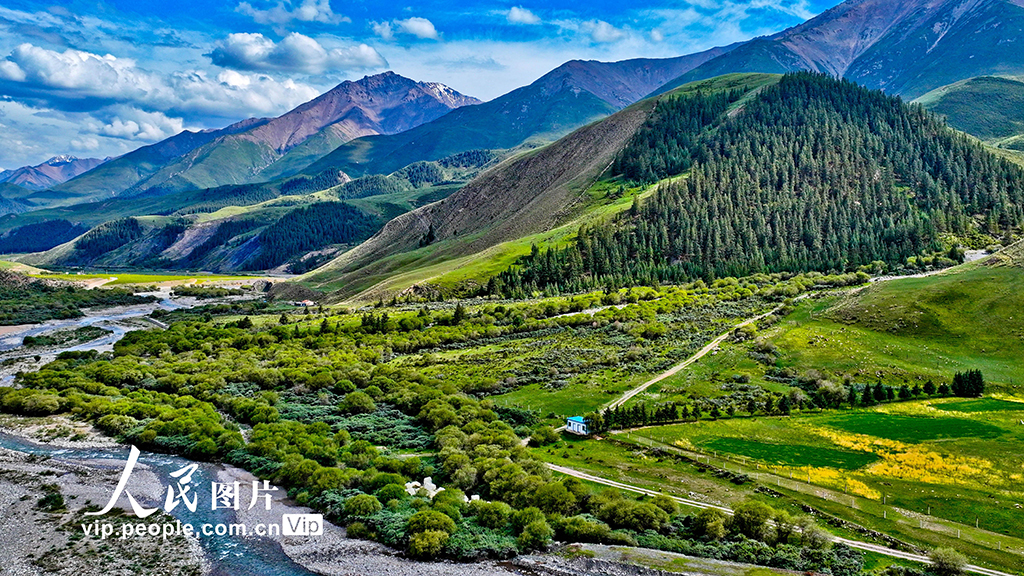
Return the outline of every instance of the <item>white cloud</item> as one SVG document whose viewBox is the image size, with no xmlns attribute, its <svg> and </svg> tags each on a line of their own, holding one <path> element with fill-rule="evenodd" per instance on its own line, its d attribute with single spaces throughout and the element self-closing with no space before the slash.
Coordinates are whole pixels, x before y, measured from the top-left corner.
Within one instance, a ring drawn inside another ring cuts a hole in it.
<svg viewBox="0 0 1024 576">
<path fill-rule="evenodd" d="M 107 123 L 102 125 L 90 124 L 89 126 L 95 133 L 105 136 L 129 140 L 138 140 L 148 142 L 155 142 L 180 133 L 184 128 L 183 118 L 171 118 L 160 112 L 148 112 L 125 106 L 117 106 L 110 111 L 114 114 Z"/>
<path fill-rule="evenodd" d="M 375 49 L 365 44 L 359 44 L 328 50 L 312 38 L 296 33 L 291 33 L 278 44 L 260 34 L 239 33 L 232 34 L 217 44 L 209 55 L 214 65 L 241 70 L 293 72 L 312 74 L 351 69 L 364 69 L 385 67 L 388 63 Z"/>
<path fill-rule="evenodd" d="M 401 32 L 415 36 L 421 39 L 431 39 L 436 40 L 441 39 L 434 25 L 430 20 L 420 17 L 412 17 L 402 20 L 395 20 L 394 23 Z"/>
<path fill-rule="evenodd" d="M 655 29 L 650 31 L 649 36 L 652 41 L 658 43 L 664 41 L 664 34 L 659 30 Z"/>
<path fill-rule="evenodd" d="M 375 21 L 370 23 L 373 33 L 385 40 L 392 40 L 394 37 L 394 32 L 390 22 L 377 22 Z"/>
<path fill-rule="evenodd" d="M 610 43 L 619 41 L 626 37 L 626 32 L 602 20 L 593 20 L 582 23 L 581 27 L 583 31 L 589 33 L 592 40 L 597 43 Z"/>
<path fill-rule="evenodd" d="M 331 8 L 329 0 L 303 0 L 301 4 L 297 6 L 290 0 L 286 2 L 278 2 L 274 7 L 267 9 L 259 9 L 247 2 L 242 2 L 236 7 L 236 11 L 252 18 L 256 23 L 279 26 L 283 26 L 295 20 L 305 22 L 316 22 L 330 24 L 337 24 L 343 22 L 351 22 L 349 18 L 334 13 Z"/>
<path fill-rule="evenodd" d="M 507 18 L 508 22 L 516 24 L 525 24 L 529 25 L 538 24 L 542 21 L 538 16 L 526 8 L 518 7 L 512 7 L 507 14 Z"/>
<path fill-rule="evenodd" d="M 86 137 L 82 138 L 76 138 L 71 140 L 69 144 L 72 150 L 83 152 L 92 152 L 98 150 L 100 146 L 100 143 L 98 139 L 94 137 Z"/>
<path fill-rule="evenodd" d="M 228 81 L 210 77 L 206 72 L 196 70 L 162 74 L 141 68 L 132 60 L 74 50 L 58 52 L 27 44 L 23 44 L 14 49 L 0 69 L 0 92 L 35 103 L 36 107 L 45 107 L 74 112 L 95 110 L 116 104 L 126 104 L 139 109 L 177 115 L 195 114 L 235 118 L 249 114 L 280 113 L 316 96 L 321 91 L 290 79 L 281 81 L 259 74 L 228 76 Z"/>
<path fill-rule="evenodd" d="M 409 17 L 411 18 L 380 22 L 374 21 L 369 22 L 370 27 L 374 34 L 382 39 L 390 41 L 395 39 L 396 34 L 401 34 L 410 35 L 423 40 L 441 40 L 441 35 L 430 20 L 420 17 Z"/>
</svg>

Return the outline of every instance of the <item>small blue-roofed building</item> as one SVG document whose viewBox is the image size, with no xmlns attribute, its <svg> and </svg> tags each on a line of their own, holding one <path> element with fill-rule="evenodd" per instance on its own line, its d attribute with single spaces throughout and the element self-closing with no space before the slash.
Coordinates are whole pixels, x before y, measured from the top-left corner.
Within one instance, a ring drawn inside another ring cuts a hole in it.
<svg viewBox="0 0 1024 576">
<path fill-rule="evenodd" d="M 587 435 L 589 434 L 587 425 L 585 419 L 579 416 L 574 416 L 567 418 L 566 429 L 568 432 L 580 435 Z"/>
</svg>

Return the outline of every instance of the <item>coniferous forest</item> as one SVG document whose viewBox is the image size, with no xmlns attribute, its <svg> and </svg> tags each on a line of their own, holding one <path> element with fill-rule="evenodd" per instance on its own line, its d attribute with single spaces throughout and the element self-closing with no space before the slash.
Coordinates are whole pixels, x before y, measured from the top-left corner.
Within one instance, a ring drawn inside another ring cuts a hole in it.
<svg viewBox="0 0 1024 576">
<path fill-rule="evenodd" d="M 379 220 L 347 204 L 332 202 L 322 202 L 291 211 L 261 232 L 259 237 L 260 249 L 258 253 L 245 263 L 245 268 L 252 270 L 266 269 L 279 265 L 291 257 L 329 244 L 348 243 L 364 240 L 375 232 L 381 224 Z"/>
<path fill-rule="evenodd" d="M 655 192 L 609 223 L 580 230 L 575 243 L 561 250 L 535 251 L 489 284 L 490 292 L 514 295 L 545 288 L 572 290 L 605 285 L 622 285 L 803 270 L 844 271 L 879 260 L 895 266 L 920 253 L 941 250 L 941 234 L 965 235 L 980 223 L 990 235 L 1023 223 L 1024 174 L 1020 168 L 985 151 L 981 145 L 953 131 L 922 108 L 847 81 L 809 73 L 795 73 L 733 107 L 741 93 L 697 94 L 664 101 L 618 157 L 612 169 L 628 181 L 647 184 L 685 173 L 685 177 L 661 184 Z"/>
</svg>

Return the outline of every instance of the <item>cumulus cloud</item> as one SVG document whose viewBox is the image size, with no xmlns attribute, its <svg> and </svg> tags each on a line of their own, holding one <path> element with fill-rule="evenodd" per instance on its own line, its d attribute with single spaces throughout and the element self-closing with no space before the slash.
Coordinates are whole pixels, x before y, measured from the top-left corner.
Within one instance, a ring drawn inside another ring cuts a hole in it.
<svg viewBox="0 0 1024 576">
<path fill-rule="evenodd" d="M 378 22 L 374 21 L 370 23 L 373 33 L 385 40 L 392 40 L 394 37 L 394 32 L 390 22 Z"/>
<path fill-rule="evenodd" d="M 598 43 L 609 43 L 616 42 L 626 37 L 626 33 L 622 30 L 615 27 L 607 22 L 600 20 L 592 20 L 582 23 L 582 30 L 589 33 L 592 41 Z"/>
<path fill-rule="evenodd" d="M 213 64 L 223 67 L 241 70 L 267 72 L 271 71 L 294 72 L 313 74 L 350 69 L 367 69 L 387 66 L 387 61 L 372 47 L 362 44 L 328 50 L 312 38 L 296 33 L 291 33 L 278 44 L 258 33 L 236 33 L 229 36 L 217 44 L 209 56 Z"/>
<path fill-rule="evenodd" d="M 441 36 L 436 29 L 433 23 L 428 19 L 420 17 L 411 17 L 407 19 L 395 20 L 388 22 L 370 22 L 373 33 L 385 40 L 390 40 L 394 39 L 396 32 L 403 34 L 414 36 L 419 39 L 432 40 L 440 40 Z"/>
<path fill-rule="evenodd" d="M 109 111 L 112 115 L 106 123 L 98 125 L 90 123 L 89 127 L 97 134 L 114 138 L 152 142 L 159 141 L 179 133 L 184 129 L 183 118 L 171 118 L 160 112 L 148 112 L 125 106 L 118 106 Z"/>
<path fill-rule="evenodd" d="M 434 25 L 430 20 L 420 17 L 412 17 L 407 19 L 394 21 L 400 31 L 417 37 L 421 39 L 430 39 L 439 40 L 439 35 Z"/>
<path fill-rule="evenodd" d="M 516 24 L 525 24 L 529 25 L 538 24 L 542 21 L 538 16 L 526 8 L 518 7 L 512 7 L 507 14 L 507 18 L 508 22 Z"/>
<path fill-rule="evenodd" d="M 186 71 L 164 74 L 143 69 L 133 60 L 75 50 L 58 52 L 23 43 L 14 49 L 0 67 L 0 92 L 41 107 L 74 112 L 97 110 L 117 104 L 124 104 L 143 110 L 178 115 L 196 114 L 232 118 L 248 114 L 264 114 L 284 111 L 318 95 L 318 90 L 290 79 L 281 81 L 260 74 L 210 75 L 203 71 Z"/>
<path fill-rule="evenodd" d="M 69 144 L 72 150 L 83 152 L 93 152 L 100 148 L 100 143 L 98 139 L 94 137 L 84 137 L 82 138 L 76 138 L 71 140 Z"/>
<path fill-rule="evenodd" d="M 331 24 L 337 24 L 343 22 L 351 22 L 349 18 L 334 13 L 331 8 L 329 0 L 303 0 L 301 4 L 297 6 L 290 0 L 286 2 L 280 2 L 268 9 L 258 9 L 248 2 L 242 2 L 236 7 L 235 11 L 252 18 L 256 23 L 279 26 L 283 26 L 293 21 L 312 22 Z"/>
<path fill-rule="evenodd" d="M 664 41 L 664 34 L 659 30 L 655 29 L 650 31 L 649 36 L 652 41 L 658 43 Z"/>
</svg>

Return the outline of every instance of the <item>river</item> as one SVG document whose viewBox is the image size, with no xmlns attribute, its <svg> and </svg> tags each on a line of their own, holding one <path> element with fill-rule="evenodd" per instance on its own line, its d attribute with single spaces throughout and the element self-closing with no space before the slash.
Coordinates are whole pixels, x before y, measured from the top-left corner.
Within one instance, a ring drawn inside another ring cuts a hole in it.
<svg viewBox="0 0 1024 576">
<path fill-rule="evenodd" d="M 251 537 L 243 538 L 228 536 L 202 536 L 200 543 L 212 566 L 212 575 L 225 575 L 310 576 L 314 574 L 289 558 L 278 543 L 266 538 Z M 0 431 L 0 447 L 25 453 L 72 461 L 95 468 L 122 469 L 128 456 L 128 450 L 123 448 L 76 448 L 56 447 L 38 444 Z M 205 523 L 215 524 L 229 524 L 238 522 L 234 510 L 224 509 L 213 510 L 200 504 L 193 513 L 184 506 L 178 506 L 170 514 L 181 522 L 199 526 Z M 170 455 L 141 452 L 138 462 L 147 466 L 160 477 L 170 479 L 170 473 L 194 463 L 187 459 Z M 191 478 L 194 485 L 209 486 L 216 478 L 220 465 L 198 463 L 198 468 Z M 147 507 L 160 507 L 163 502 L 143 501 L 139 503 Z"/>
</svg>

